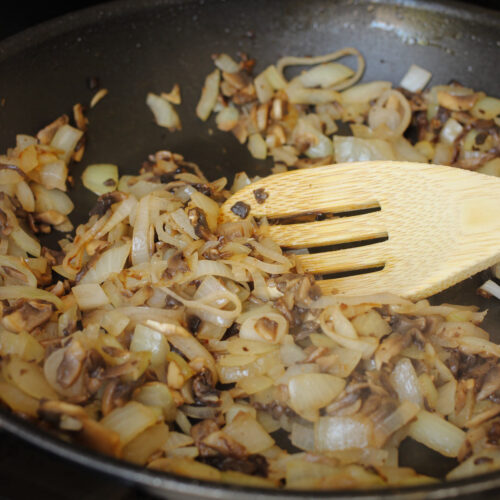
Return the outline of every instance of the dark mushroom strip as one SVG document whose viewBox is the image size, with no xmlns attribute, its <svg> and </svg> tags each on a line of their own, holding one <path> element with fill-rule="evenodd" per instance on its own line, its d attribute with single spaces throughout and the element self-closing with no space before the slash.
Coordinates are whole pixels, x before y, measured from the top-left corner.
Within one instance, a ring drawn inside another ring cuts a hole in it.
<svg viewBox="0 0 500 500">
<path fill-rule="evenodd" d="M 29 332 L 42 325 L 48 321 L 53 312 L 53 306 L 50 304 L 45 302 L 32 300 L 33 301 L 26 301 L 18 308 L 9 314 L 3 316 L 2 321 L 3 326 L 9 330 L 16 332 L 26 331 Z"/>
</svg>

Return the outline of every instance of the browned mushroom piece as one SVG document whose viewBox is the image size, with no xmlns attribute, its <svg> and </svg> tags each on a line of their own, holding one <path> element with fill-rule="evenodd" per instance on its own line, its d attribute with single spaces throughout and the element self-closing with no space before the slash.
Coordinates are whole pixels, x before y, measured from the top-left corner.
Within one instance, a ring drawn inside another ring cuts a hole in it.
<svg viewBox="0 0 500 500">
<path fill-rule="evenodd" d="M 22 272 L 12 267 L 3 264 L 0 268 L 0 274 L 4 279 L 4 285 L 9 283 L 25 285 L 27 284 L 27 280 L 26 275 Z"/>
<path fill-rule="evenodd" d="M 473 108 L 473 107 L 480 97 L 480 93 L 473 93 L 462 95 L 444 91 L 440 91 L 437 93 L 438 103 L 445 108 L 454 111 L 467 111 Z"/>
<path fill-rule="evenodd" d="M 240 444 L 234 439 L 223 431 L 219 430 L 209 434 L 202 439 L 201 443 L 205 446 L 214 450 L 218 453 L 225 456 L 229 456 L 237 458 L 245 458 L 248 454 L 246 448 Z"/>
<path fill-rule="evenodd" d="M 384 338 L 375 353 L 374 358 L 377 368 L 381 367 L 397 355 L 406 347 L 411 343 L 411 337 L 398 332 L 393 332 L 388 337 Z"/>
<path fill-rule="evenodd" d="M 119 191 L 114 191 L 109 193 L 106 193 L 98 197 L 96 204 L 89 213 L 90 216 L 95 215 L 101 216 L 105 214 L 108 209 L 114 204 L 119 202 L 125 199 L 126 195 Z"/>
<path fill-rule="evenodd" d="M 264 477 L 268 477 L 269 464 L 265 456 L 258 454 L 252 454 L 241 458 L 233 456 L 229 456 L 221 454 L 217 454 L 212 456 L 203 457 L 201 461 L 223 471 L 229 470 L 236 471 L 249 475 Z"/>
<path fill-rule="evenodd" d="M 193 438 L 194 442 L 198 449 L 201 456 L 214 455 L 218 452 L 209 446 L 205 445 L 203 441 L 206 437 L 215 432 L 219 431 L 219 427 L 215 421 L 211 419 L 207 419 L 192 426 L 190 433 Z"/>
<path fill-rule="evenodd" d="M 45 127 L 40 130 L 36 136 L 40 143 L 44 145 L 50 144 L 55 134 L 60 127 L 69 123 L 69 117 L 66 115 L 62 115 Z"/>
<path fill-rule="evenodd" d="M 217 240 L 216 236 L 212 234 L 208 226 L 205 212 L 201 208 L 195 207 L 188 210 L 188 217 L 192 226 L 194 227 L 195 233 L 198 237 L 207 240 Z"/>
<path fill-rule="evenodd" d="M 84 109 L 81 103 L 76 103 L 73 107 L 73 115 L 77 128 L 84 132 L 87 130 L 88 126 L 88 120 L 85 115 L 84 113 Z"/>
<path fill-rule="evenodd" d="M 87 354 L 87 352 L 79 341 L 73 339 L 65 350 L 63 358 L 57 370 L 56 381 L 64 388 L 70 387 L 78 378 L 82 370 Z"/>
<path fill-rule="evenodd" d="M 215 382 L 211 371 L 207 369 L 203 369 L 202 371 L 194 376 L 192 382 L 192 388 L 195 399 L 196 402 L 207 406 L 216 406 L 220 405 L 219 392 L 215 387 Z"/>
<path fill-rule="evenodd" d="M 57 425 L 64 414 L 81 422 L 81 428 L 76 433 L 75 439 L 85 445 L 95 450 L 118 458 L 121 450 L 120 436 L 114 431 L 102 426 L 99 422 L 92 420 L 82 407 L 61 401 L 42 401 L 40 405 L 39 412 L 40 417 L 50 422 L 56 421 Z"/>
<path fill-rule="evenodd" d="M 32 300 L 28 301 L 24 301 L 21 306 L 9 314 L 5 315 L 1 320 L 4 327 L 11 331 L 16 332 L 26 331 L 30 332 L 37 327 L 43 324 L 49 320 L 53 311 L 53 306 L 49 303 L 37 300 Z"/>
</svg>

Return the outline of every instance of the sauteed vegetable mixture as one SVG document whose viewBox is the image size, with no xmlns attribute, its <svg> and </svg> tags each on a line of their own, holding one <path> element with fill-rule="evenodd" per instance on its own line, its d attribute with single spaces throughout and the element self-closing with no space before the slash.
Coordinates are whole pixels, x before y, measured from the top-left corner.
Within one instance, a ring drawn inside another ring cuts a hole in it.
<svg viewBox="0 0 500 500">
<path fill-rule="evenodd" d="M 470 307 L 413 302 L 387 293 L 368 296 L 322 295 L 314 277 L 296 270 L 293 253 L 284 251 L 266 235 L 269 223 L 242 212 L 240 222 L 219 223 L 219 206 L 235 191 L 253 180 L 241 172 L 230 186 L 227 179 L 208 180 L 198 166 L 174 153 L 164 150 L 148 156 L 136 176 L 121 175 L 115 165 L 90 165 L 84 173 L 83 184 L 99 196 L 87 222 L 74 230 L 69 218 L 73 208 L 69 190 L 71 162 L 82 160 L 88 121 L 79 103 L 71 118 L 62 116 L 34 135 L 17 135 L 17 145 L 0 158 L 0 399 L 5 406 L 62 438 L 140 465 L 190 477 L 255 486 L 330 489 L 413 484 L 437 480 L 399 466 L 398 445 L 408 437 L 457 462 L 448 480 L 500 468 L 500 348 L 479 325 L 487 312 Z M 431 74 L 414 65 L 397 88 L 385 80 L 358 84 L 365 62 L 357 50 L 348 49 L 316 58 L 284 58 L 254 77 L 254 61 L 243 55 L 238 62 L 225 53 L 214 56 L 215 68 L 204 83 L 196 114 L 205 121 L 214 113 L 217 128 L 233 133 L 257 160 L 273 157 L 273 172 L 346 161 L 392 159 L 440 163 L 500 175 L 500 101 L 455 82 L 426 89 Z M 176 110 L 182 91 L 177 85 L 172 92 L 146 98 L 158 124 L 174 131 L 182 127 Z M 56 230 L 61 234 L 58 250 L 45 247 L 39 237 Z M 335 60 L 349 55 L 357 58 L 357 71 Z M 288 80 L 284 72 L 288 66 L 310 67 Z M 264 204 L 266 193 L 255 193 Z"/>
</svg>

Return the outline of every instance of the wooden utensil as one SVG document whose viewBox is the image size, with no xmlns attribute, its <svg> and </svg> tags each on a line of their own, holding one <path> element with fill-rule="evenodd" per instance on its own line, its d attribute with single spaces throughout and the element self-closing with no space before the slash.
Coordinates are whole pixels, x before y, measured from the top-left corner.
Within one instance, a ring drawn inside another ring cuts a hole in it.
<svg viewBox="0 0 500 500">
<path fill-rule="evenodd" d="M 249 215 L 257 219 L 265 217 L 272 222 L 268 229 L 269 235 L 281 246 L 288 249 L 312 249 L 311 253 L 295 255 L 298 269 L 317 275 L 323 292 L 335 291 L 352 295 L 389 291 L 411 299 L 419 299 L 441 291 L 500 261 L 500 179 L 482 174 L 451 167 L 407 162 L 375 161 L 340 164 L 297 170 L 269 176 L 247 186 L 235 193 L 221 208 L 221 221 L 241 220 L 240 214 L 250 208 Z M 293 222 L 304 215 L 313 220 L 306 222 Z M 345 276 L 346 272 L 360 274 Z"/>
</svg>

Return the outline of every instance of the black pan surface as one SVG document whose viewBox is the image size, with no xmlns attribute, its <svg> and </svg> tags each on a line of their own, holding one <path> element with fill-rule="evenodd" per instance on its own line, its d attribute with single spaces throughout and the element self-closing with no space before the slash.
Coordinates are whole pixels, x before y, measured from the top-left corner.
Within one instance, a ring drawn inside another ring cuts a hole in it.
<svg viewBox="0 0 500 500">
<path fill-rule="evenodd" d="M 10 38 L 0 44 L 0 151 L 15 143 L 15 133 L 34 133 L 53 118 L 70 111 L 75 102 L 88 103 L 93 93 L 88 87 L 88 78 L 97 77 L 102 87 L 109 89 L 109 95 L 89 113 L 90 125 L 88 145 L 82 164 L 73 167 L 72 174 L 77 181 L 73 194 L 77 208 L 72 216 L 74 224 L 84 220 L 96 197 L 82 188 L 79 177 L 84 167 L 92 162 L 112 162 L 119 165 L 121 174 L 135 172 L 149 153 L 162 149 L 172 150 L 199 164 L 210 177 L 231 176 L 239 170 L 265 174 L 270 166 L 265 162 L 255 162 L 231 135 L 220 132 L 209 122 L 205 125 L 195 117 L 194 111 L 204 76 L 212 69 L 211 54 L 225 51 L 235 56 L 239 50 L 257 59 L 257 71 L 284 55 L 306 55 L 326 53 L 345 46 L 356 46 L 368 60 L 364 80 L 384 79 L 398 83 L 412 62 L 433 71 L 432 84 L 448 82 L 452 78 L 493 95 L 500 95 L 496 64 L 500 54 L 500 17 L 498 13 L 458 3 L 403 0 L 397 1 L 309 0 L 237 1 L 209 0 L 130 0 L 110 3 L 60 18 Z M 341 497 L 378 498 L 382 495 L 398 498 L 442 498 L 487 490 L 500 486 L 500 473 L 438 486 L 386 491 L 322 493 L 270 492 L 215 485 L 145 471 L 57 441 L 8 413 L 0 410 L 0 424 L 7 430 L 50 452 L 78 463 L 95 470 L 129 481 L 150 492 L 171 498 L 308 498 Z M 183 100 L 180 110 L 183 132 L 169 133 L 155 125 L 145 102 L 147 92 L 168 91 L 176 81 L 181 85 Z M 434 298 L 436 302 L 474 303 L 489 310 L 484 326 L 500 341 L 500 306 L 474 294 L 482 278 L 477 276 Z M 409 443 L 407 460 L 424 472 L 438 477 L 452 465 Z"/>
</svg>

